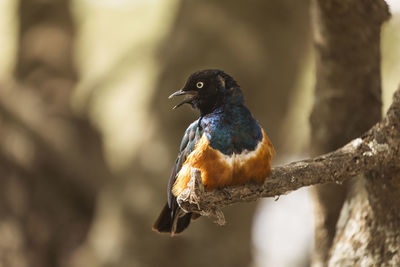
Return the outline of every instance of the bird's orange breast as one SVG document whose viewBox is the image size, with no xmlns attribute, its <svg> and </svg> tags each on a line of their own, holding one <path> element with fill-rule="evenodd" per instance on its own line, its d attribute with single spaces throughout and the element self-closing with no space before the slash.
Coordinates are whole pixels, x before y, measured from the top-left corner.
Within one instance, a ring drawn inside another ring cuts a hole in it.
<svg viewBox="0 0 400 267">
<path fill-rule="evenodd" d="M 178 174 L 172 189 L 173 195 L 177 196 L 186 188 L 191 176 L 191 167 L 196 168 L 200 170 L 203 183 L 208 191 L 216 188 L 220 188 L 232 185 L 246 184 L 250 182 L 263 183 L 270 171 L 271 167 L 271 159 L 274 152 L 273 146 L 269 139 L 262 129 L 263 138 L 258 144 L 254 151 L 245 151 L 240 154 L 225 155 L 219 151 L 211 147 L 205 133 L 196 145 L 194 151 L 189 155 Z"/>
</svg>

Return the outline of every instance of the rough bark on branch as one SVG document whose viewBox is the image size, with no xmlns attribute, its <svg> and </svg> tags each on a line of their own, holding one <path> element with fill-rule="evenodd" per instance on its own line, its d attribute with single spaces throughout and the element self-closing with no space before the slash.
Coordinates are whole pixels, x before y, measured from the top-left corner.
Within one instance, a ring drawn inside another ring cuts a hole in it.
<svg viewBox="0 0 400 267">
<path fill-rule="evenodd" d="M 306 186 L 332 182 L 341 184 L 345 179 L 361 174 L 395 166 L 400 163 L 400 87 L 394 95 L 393 102 L 385 118 L 374 126 L 362 136 L 354 140 L 335 151 L 310 159 L 295 162 L 273 168 L 263 185 L 249 184 L 225 188 L 208 192 L 203 190 L 199 171 L 193 170 L 189 187 L 178 197 L 178 202 L 181 208 L 189 212 L 196 212 L 208 216 L 213 215 L 219 217 L 219 222 L 223 224 L 223 217 L 221 217 L 220 208 L 237 202 L 254 201 L 260 198 L 278 196 Z"/>
</svg>

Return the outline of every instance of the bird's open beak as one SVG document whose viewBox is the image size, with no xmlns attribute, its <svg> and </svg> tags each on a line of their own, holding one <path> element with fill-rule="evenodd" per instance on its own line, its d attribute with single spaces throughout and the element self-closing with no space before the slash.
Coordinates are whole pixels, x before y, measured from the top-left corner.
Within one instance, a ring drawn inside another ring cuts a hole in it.
<svg viewBox="0 0 400 267">
<path fill-rule="evenodd" d="M 191 104 L 192 101 L 198 93 L 197 91 L 185 91 L 182 89 L 180 90 L 175 92 L 168 97 L 170 99 L 174 97 L 183 95 L 187 95 L 189 97 L 185 97 L 185 98 L 182 102 L 172 108 L 175 109 L 187 103 Z"/>
</svg>

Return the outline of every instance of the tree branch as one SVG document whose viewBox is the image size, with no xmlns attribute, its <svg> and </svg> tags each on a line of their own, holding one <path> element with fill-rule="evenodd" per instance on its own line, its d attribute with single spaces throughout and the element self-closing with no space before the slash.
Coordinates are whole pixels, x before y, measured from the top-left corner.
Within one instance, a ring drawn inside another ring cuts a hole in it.
<svg viewBox="0 0 400 267">
<path fill-rule="evenodd" d="M 310 159 L 295 162 L 285 165 L 272 168 L 271 173 L 262 185 L 256 184 L 249 184 L 238 186 L 233 186 L 208 192 L 204 190 L 201 179 L 200 170 L 192 169 L 192 178 L 187 187 L 179 196 L 177 200 L 180 207 L 187 212 L 196 212 L 206 216 L 217 216 L 219 225 L 224 223 L 223 215 L 220 209 L 225 206 L 238 202 L 254 201 L 260 198 L 277 196 L 291 192 L 305 186 L 334 182 L 340 184 L 347 179 L 369 171 L 378 169 L 387 166 L 392 166 L 400 163 L 400 86 L 393 98 L 393 102 L 384 119 L 378 123 L 362 136 L 353 140 L 346 145 L 332 152 Z"/>
</svg>

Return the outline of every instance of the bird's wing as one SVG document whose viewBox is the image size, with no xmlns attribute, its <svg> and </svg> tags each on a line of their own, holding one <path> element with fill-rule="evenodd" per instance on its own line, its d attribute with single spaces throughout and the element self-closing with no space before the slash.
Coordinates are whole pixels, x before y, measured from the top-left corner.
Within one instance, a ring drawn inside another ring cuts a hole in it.
<svg viewBox="0 0 400 267">
<path fill-rule="evenodd" d="M 197 120 L 188 127 L 183 136 L 180 147 L 180 151 L 177 158 L 170 177 L 167 190 L 168 200 L 168 205 L 172 210 L 176 210 L 176 198 L 171 191 L 174 184 L 176 180 L 177 176 L 188 156 L 195 148 L 196 143 L 201 139 L 202 134 L 202 130 L 199 125 L 199 121 Z"/>
</svg>

